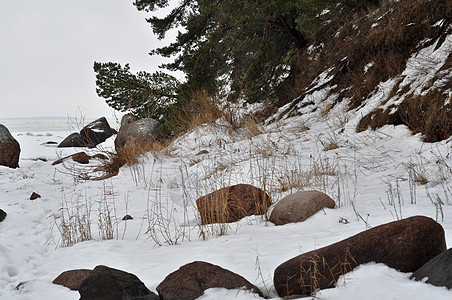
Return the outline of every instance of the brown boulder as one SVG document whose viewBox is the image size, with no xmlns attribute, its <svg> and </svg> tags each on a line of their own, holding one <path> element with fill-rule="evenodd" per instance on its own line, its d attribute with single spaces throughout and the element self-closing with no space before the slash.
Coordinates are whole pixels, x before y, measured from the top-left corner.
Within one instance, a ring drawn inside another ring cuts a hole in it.
<svg viewBox="0 0 452 300">
<path fill-rule="evenodd" d="M 422 216 L 416 216 L 378 226 L 331 245 L 294 257 L 277 267 L 274 273 L 274 285 L 279 296 L 282 297 L 295 295 L 302 296 L 309 296 L 317 289 L 333 288 L 338 278 L 361 264 L 372 262 L 383 263 L 402 272 L 413 272 L 432 258 L 446 250 L 444 230 L 441 225 L 430 218 Z"/>
<path fill-rule="evenodd" d="M 204 291 L 210 288 L 217 288 L 236 289 L 244 287 L 249 290 L 262 296 L 262 295 L 258 288 L 241 276 L 223 268 L 206 262 L 196 261 L 183 266 L 176 271 L 170 274 L 158 285 L 156 289 L 159 294 L 161 300 L 189 300 L 196 299 L 202 295 Z"/>
<path fill-rule="evenodd" d="M 70 159 L 81 164 L 88 164 L 90 161 L 90 159 L 99 159 L 104 160 L 108 159 L 108 157 L 101 153 L 90 156 L 84 152 L 77 152 L 77 153 L 61 158 L 53 162 L 52 165 L 57 165 L 70 158 Z"/>
<path fill-rule="evenodd" d="M 92 270 L 84 269 L 80 269 L 76 270 L 72 270 L 66 271 L 62 273 L 52 281 L 54 284 L 61 285 L 68 288 L 72 290 L 78 290 L 82 281 L 92 272 Z"/>
<path fill-rule="evenodd" d="M 202 224 L 225 223 L 235 222 L 247 216 L 265 214 L 272 203 L 270 197 L 262 190 L 247 184 L 239 184 L 215 191 L 196 200 L 197 207 L 200 213 Z"/>
<path fill-rule="evenodd" d="M 19 158 L 21 149 L 19 143 L 14 138 L 9 131 L 4 125 L 0 124 L 0 165 L 12 168 L 19 168 Z"/>
<path fill-rule="evenodd" d="M 313 190 L 311 191 L 300 191 L 289 195 L 283 198 L 278 202 L 276 204 L 270 216 L 270 221 L 276 225 L 283 225 L 289 223 L 302 222 L 323 208 L 334 208 L 335 204 L 334 200 L 324 193 Z"/>
</svg>

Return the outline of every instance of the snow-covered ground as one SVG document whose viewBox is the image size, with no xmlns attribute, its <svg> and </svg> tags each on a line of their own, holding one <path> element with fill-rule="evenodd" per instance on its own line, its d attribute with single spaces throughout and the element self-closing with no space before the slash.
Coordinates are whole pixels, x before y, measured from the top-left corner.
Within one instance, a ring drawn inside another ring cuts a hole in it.
<svg viewBox="0 0 452 300">
<path fill-rule="evenodd" d="M 239 274 L 261 289 L 263 293 L 273 299 L 278 299 L 272 284 L 273 272 L 278 265 L 299 254 L 328 245 L 375 226 L 414 215 L 428 216 L 438 221 L 445 229 L 447 245 L 452 244 L 452 163 L 450 140 L 432 144 L 422 143 L 419 135 L 414 136 L 403 126 L 387 126 L 377 131 L 355 132 L 356 112 L 347 112 L 339 105 L 323 118 L 320 112 L 284 120 L 276 124 L 232 131 L 227 124 L 206 125 L 180 138 L 163 153 L 144 155 L 137 165 L 122 167 L 118 176 L 102 181 L 83 180 L 91 167 L 74 164 L 52 166 L 52 161 L 83 149 L 60 149 L 44 143 L 51 141 L 60 142 L 69 132 L 55 131 L 11 130 L 22 147 L 19 170 L 0 167 L 0 207 L 9 214 L 0 225 L 0 299 L 79 299 L 79 293 L 51 283 L 53 279 L 66 270 L 105 265 L 135 274 L 154 292 L 158 284 L 170 273 L 189 262 L 200 260 L 215 264 Z M 259 216 L 248 217 L 237 223 L 199 227 L 194 203 L 197 198 L 218 188 L 237 183 L 248 183 L 267 190 L 275 202 L 290 193 L 302 189 L 317 189 L 325 192 L 337 202 L 337 208 L 323 210 L 302 223 L 275 226 Z M 452 299 L 452 291 L 409 279 L 410 273 L 401 273 L 382 264 L 371 263 L 360 266 L 340 279 L 336 288 L 318 291 L 316 299 Z M 247 292 L 210 289 L 200 299 L 253 299 L 258 296 Z M 84 226 L 83 233 L 92 239 L 82 242 L 80 232 L 62 238 L 60 231 L 67 232 L 62 225 Z M 113 146 L 113 138 L 102 145 L 104 151 Z M 42 196 L 34 201 L 29 199 L 33 191 Z M 131 215 L 134 220 L 122 221 L 125 214 Z M 102 239 L 109 234 L 113 239 Z"/>
</svg>

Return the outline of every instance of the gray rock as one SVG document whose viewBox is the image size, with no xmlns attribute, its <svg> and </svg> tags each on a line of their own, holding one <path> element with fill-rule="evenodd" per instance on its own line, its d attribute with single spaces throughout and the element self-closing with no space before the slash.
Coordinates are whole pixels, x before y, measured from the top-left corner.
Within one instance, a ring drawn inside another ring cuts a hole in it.
<svg viewBox="0 0 452 300">
<path fill-rule="evenodd" d="M 302 222 L 323 208 L 335 208 L 335 201 L 327 195 L 321 192 L 313 190 L 314 191 L 300 191 L 289 195 L 283 198 L 278 202 L 276 204 L 270 216 L 270 221 L 276 225 L 283 225 L 289 223 Z"/>
<path fill-rule="evenodd" d="M 155 140 L 158 135 L 157 128 L 159 124 L 157 120 L 150 118 L 144 118 L 126 124 L 120 127 L 119 131 L 115 140 L 115 147 L 116 151 L 130 141 L 147 143 Z"/>
<path fill-rule="evenodd" d="M 447 250 L 436 256 L 429 261 L 413 273 L 410 278 L 419 281 L 428 278 L 426 281 L 428 283 L 437 286 L 443 286 L 452 289 L 452 248 Z"/>
</svg>

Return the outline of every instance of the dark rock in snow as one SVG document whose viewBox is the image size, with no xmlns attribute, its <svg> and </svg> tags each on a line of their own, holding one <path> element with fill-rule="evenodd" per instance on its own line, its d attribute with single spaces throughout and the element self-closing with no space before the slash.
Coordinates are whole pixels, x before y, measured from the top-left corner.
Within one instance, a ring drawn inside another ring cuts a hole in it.
<svg viewBox="0 0 452 300">
<path fill-rule="evenodd" d="M 87 154 L 84 152 L 79 152 L 74 154 L 73 154 L 59 159 L 53 162 L 52 165 L 56 165 L 61 163 L 69 159 L 70 159 L 81 164 L 87 164 L 91 161 L 90 160 L 95 158 L 97 159 L 106 160 L 109 158 L 103 154 L 99 153 L 91 156 Z"/>
<path fill-rule="evenodd" d="M 132 220 L 133 218 L 133 217 L 129 215 L 125 215 L 122 219 L 123 220 Z"/>
<path fill-rule="evenodd" d="M 441 225 L 430 218 L 422 216 L 416 216 L 378 226 L 331 245 L 294 257 L 277 267 L 274 273 L 274 285 L 279 296 L 283 297 L 295 295 L 308 296 L 316 290 L 334 287 L 337 280 L 340 276 L 350 271 L 359 265 L 370 262 L 383 263 L 402 272 L 413 272 L 435 256 L 446 250 L 444 230 Z"/>
<path fill-rule="evenodd" d="M 410 278 L 418 281 L 428 278 L 426 281 L 428 283 L 437 286 L 443 286 L 452 289 L 452 247 L 446 251 L 436 256 L 414 272 Z"/>
<path fill-rule="evenodd" d="M 61 148 L 66 147 L 93 147 L 96 145 L 90 144 L 86 144 L 82 136 L 78 133 L 72 133 L 63 140 L 57 147 Z"/>
<path fill-rule="evenodd" d="M 258 288 L 241 276 L 223 268 L 206 262 L 196 261 L 183 266 L 176 271 L 168 275 L 156 288 L 161 300 L 189 300 L 196 299 L 202 295 L 204 291 L 210 288 L 216 288 L 237 289 L 245 287 L 247 289 L 262 296 L 262 295 Z"/>
<path fill-rule="evenodd" d="M 301 222 L 307 219 L 323 208 L 334 208 L 335 204 L 334 200 L 324 193 L 315 190 L 311 191 L 300 191 L 286 196 L 276 203 L 270 217 L 270 221 L 276 225 L 283 225 L 289 223 Z"/>
<path fill-rule="evenodd" d="M 147 289 L 147 287 L 140 281 L 138 277 L 130 273 L 104 266 L 97 266 L 88 276 L 84 278 L 79 287 L 79 292 L 81 296 L 80 300 L 122 300 L 126 299 L 141 300 L 159 300 L 158 296 Z"/>
<path fill-rule="evenodd" d="M 40 198 L 42 197 L 38 194 L 34 192 L 33 191 L 30 197 L 30 200 L 35 200 L 39 198 Z"/>
<path fill-rule="evenodd" d="M 108 138 L 117 133 L 116 130 L 112 129 L 108 123 L 105 117 L 101 117 L 85 126 L 79 133 L 73 133 L 64 139 L 57 147 L 87 147 L 92 148 L 103 142 Z"/>
<path fill-rule="evenodd" d="M 4 125 L 0 124 L 0 165 L 2 165 L 11 168 L 18 168 L 19 166 L 20 146 L 16 139 L 13 137 L 9 131 Z"/>
<path fill-rule="evenodd" d="M 1 222 L 6 218 L 7 214 L 4 210 L 0 209 L 0 222 Z"/>
<path fill-rule="evenodd" d="M 113 135 L 117 133 L 116 130 L 112 129 L 109 124 L 105 117 L 102 117 L 90 123 L 86 126 L 80 131 L 80 135 L 83 137 L 86 142 L 96 145 L 100 144 Z"/>
<path fill-rule="evenodd" d="M 66 271 L 62 273 L 52 281 L 54 284 L 61 285 L 68 288 L 72 290 L 78 290 L 82 281 L 90 274 L 91 274 L 92 270 L 86 269 L 79 269 L 75 270 L 72 270 Z"/>
<path fill-rule="evenodd" d="M 197 207 L 200 213 L 202 224 L 221 223 L 226 223 L 235 222 L 247 216 L 254 215 L 260 215 L 265 214 L 272 203 L 270 197 L 263 190 L 247 184 L 240 184 L 231 186 L 215 191 L 196 200 Z"/>
</svg>

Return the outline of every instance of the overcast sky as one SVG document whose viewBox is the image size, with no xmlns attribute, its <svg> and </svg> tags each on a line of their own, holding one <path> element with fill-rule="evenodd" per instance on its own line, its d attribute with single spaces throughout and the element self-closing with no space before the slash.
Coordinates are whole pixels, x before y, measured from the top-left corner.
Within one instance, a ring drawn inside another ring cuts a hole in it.
<svg viewBox="0 0 452 300">
<path fill-rule="evenodd" d="M 93 61 L 129 63 L 133 71 L 144 70 L 152 73 L 163 60 L 148 54 L 151 50 L 162 43 L 154 37 L 150 25 L 145 21 L 146 13 L 138 12 L 132 4 L 132 0 L 0 0 L 0 118 L 21 117 L 54 116 L 73 117 L 82 114 L 87 117 L 111 117 L 113 112 L 106 104 L 104 99 L 98 97 L 95 91 L 95 75 L 93 69 Z"/>
</svg>

